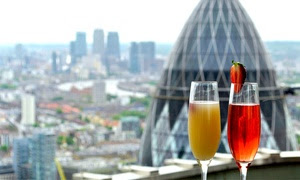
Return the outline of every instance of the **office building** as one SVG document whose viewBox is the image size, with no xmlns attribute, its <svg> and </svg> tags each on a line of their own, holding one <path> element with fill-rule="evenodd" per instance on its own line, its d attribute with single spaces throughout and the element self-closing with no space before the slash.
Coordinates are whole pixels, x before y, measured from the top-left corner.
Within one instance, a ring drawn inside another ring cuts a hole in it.
<svg viewBox="0 0 300 180">
<path fill-rule="evenodd" d="M 34 135 L 29 139 L 30 155 L 30 159 L 31 167 L 32 179 L 43 180 L 51 180 L 56 179 L 57 172 L 56 169 L 55 162 L 56 140 L 55 135 L 51 134 L 41 133 L 39 133 Z"/>
<path fill-rule="evenodd" d="M 122 133 L 123 139 L 135 138 L 139 138 L 141 133 L 141 129 L 140 122 L 139 118 L 135 116 L 125 116 L 127 117 L 122 117 L 120 120 L 120 130 Z"/>
<path fill-rule="evenodd" d="M 87 55 L 87 48 L 86 37 L 86 33 L 82 32 L 77 32 L 76 34 L 75 49 L 75 53 L 76 57 L 82 58 L 80 57 Z"/>
<path fill-rule="evenodd" d="M 95 81 L 93 87 L 92 94 L 93 92 L 93 102 L 96 104 L 102 104 L 106 103 L 106 90 L 105 92 L 106 86 L 104 81 Z"/>
<path fill-rule="evenodd" d="M 134 42 L 131 42 L 129 58 L 130 67 L 129 68 L 131 73 L 137 74 L 140 73 L 140 67 L 139 56 L 139 52 L 138 43 Z"/>
<path fill-rule="evenodd" d="M 52 134 L 42 133 L 38 133 L 28 138 L 21 138 L 15 139 L 13 149 L 14 156 L 13 157 L 13 167 L 16 175 L 16 179 L 21 180 L 27 179 L 46 180 L 51 180 L 56 179 L 56 175 L 57 173 L 55 164 L 54 160 L 55 158 L 56 142 L 56 137 Z"/>
<path fill-rule="evenodd" d="M 16 180 L 16 179 L 18 180 L 15 175 L 15 174 L 12 164 L 4 164 L 0 165 L 0 179 L 3 180 Z"/>
<path fill-rule="evenodd" d="M 130 65 L 129 69 L 131 73 L 136 73 L 134 74 L 143 73 L 148 73 L 151 71 L 151 67 L 153 64 L 155 60 L 155 43 L 153 42 L 139 42 L 141 43 L 132 42 L 130 48 L 130 52 L 129 56 Z"/>
<path fill-rule="evenodd" d="M 150 67 L 153 62 L 155 59 L 155 43 L 153 42 L 140 42 L 139 45 L 139 59 L 141 66 L 142 73 L 143 72 L 148 72 L 150 71 Z"/>
<path fill-rule="evenodd" d="M 16 57 L 20 60 L 24 58 L 25 57 L 27 53 L 26 54 L 26 50 L 24 46 L 25 45 L 19 44 L 18 43 L 15 47 L 15 53 Z"/>
<path fill-rule="evenodd" d="M 19 180 L 29 179 L 31 178 L 31 174 L 29 161 L 30 155 L 29 144 L 29 140 L 26 138 L 18 138 L 14 140 L 13 145 L 13 167 L 15 174 L 16 179 Z"/>
<path fill-rule="evenodd" d="M 117 32 L 109 32 L 107 38 L 106 54 L 107 58 L 112 59 L 114 59 L 119 60 L 120 58 L 120 47 L 119 36 Z"/>
<path fill-rule="evenodd" d="M 14 139 L 16 135 L 17 134 L 14 134 L 10 132 L 7 130 L 1 130 L 0 137 L 0 146 L 4 146 L 11 147 Z"/>
<path fill-rule="evenodd" d="M 282 150 L 295 150 L 298 148 L 291 124 L 291 120 L 287 114 L 287 109 L 283 90 L 277 84 L 275 70 L 256 29 L 252 21 L 247 13 L 238 0 L 201 0 L 187 21 L 169 58 L 168 64 L 163 73 L 160 82 L 154 95 L 154 99 L 147 120 L 147 124 L 143 135 L 139 162 L 143 165 L 158 166 L 163 164 L 165 159 L 175 158 L 194 159 L 193 155 L 189 146 L 187 127 L 188 104 L 191 81 L 218 81 L 221 112 L 221 124 L 222 136 L 218 152 L 230 152 L 227 139 L 227 121 L 228 103 L 230 87 L 230 69 L 232 60 L 239 61 L 245 65 L 247 70 L 247 76 L 246 81 L 258 83 L 261 109 L 261 122 L 262 126 L 260 147 Z"/>
<path fill-rule="evenodd" d="M 76 64 L 76 49 L 75 51 L 76 47 L 76 42 L 75 41 L 71 41 L 70 44 L 69 48 L 69 52 L 71 57 L 71 64 L 74 65 Z"/>
<path fill-rule="evenodd" d="M 23 93 L 21 102 L 22 110 L 22 117 L 21 124 L 24 125 L 33 125 L 35 122 L 36 110 L 35 97 L 33 95 L 29 94 L 24 94 Z"/>
<path fill-rule="evenodd" d="M 104 33 L 102 29 L 96 29 L 95 31 L 94 29 L 93 40 L 93 54 L 98 54 L 102 56 L 104 55 L 104 48 L 105 50 L 104 41 Z"/>
<path fill-rule="evenodd" d="M 53 52 L 52 55 L 52 73 L 56 73 L 57 71 L 57 56 L 56 52 Z"/>
</svg>

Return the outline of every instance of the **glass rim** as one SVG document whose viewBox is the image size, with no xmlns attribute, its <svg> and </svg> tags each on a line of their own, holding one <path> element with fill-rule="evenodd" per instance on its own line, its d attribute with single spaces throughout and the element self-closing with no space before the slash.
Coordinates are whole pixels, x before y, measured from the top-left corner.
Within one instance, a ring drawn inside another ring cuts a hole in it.
<svg viewBox="0 0 300 180">
<path fill-rule="evenodd" d="M 192 81 L 192 83 L 218 83 L 218 81 Z"/>
<path fill-rule="evenodd" d="M 233 84 L 237 84 L 250 85 L 254 85 L 258 86 L 258 83 L 256 82 L 245 82 L 243 83 L 230 83 Z"/>
</svg>

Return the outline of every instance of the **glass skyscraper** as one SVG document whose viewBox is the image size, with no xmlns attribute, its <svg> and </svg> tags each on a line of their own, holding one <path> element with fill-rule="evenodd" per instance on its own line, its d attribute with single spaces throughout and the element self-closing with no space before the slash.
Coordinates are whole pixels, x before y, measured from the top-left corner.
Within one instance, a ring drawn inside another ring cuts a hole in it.
<svg viewBox="0 0 300 180">
<path fill-rule="evenodd" d="M 32 179 L 41 180 L 51 180 L 56 179 L 56 175 L 57 173 L 54 158 L 55 160 L 56 141 L 55 136 L 52 134 L 38 133 L 33 136 L 30 140 L 30 159 L 32 174 Z"/>
<path fill-rule="evenodd" d="M 81 57 L 86 55 L 87 53 L 87 48 L 86 37 L 86 33 L 84 32 L 77 32 L 76 34 L 75 49 L 75 53 L 76 57 Z"/>
<path fill-rule="evenodd" d="M 129 57 L 130 65 L 130 72 L 132 73 L 136 73 L 134 74 L 140 73 L 140 67 L 139 56 L 139 52 L 138 43 L 134 42 L 131 42 L 130 51 Z"/>
<path fill-rule="evenodd" d="M 142 72 L 149 72 L 151 63 L 154 61 L 155 57 L 155 43 L 153 42 L 140 42 L 139 45 L 139 57 L 141 65 L 141 68 Z"/>
<path fill-rule="evenodd" d="M 109 32 L 107 38 L 106 55 L 108 58 L 117 59 L 119 60 L 120 58 L 120 47 L 119 36 L 117 32 Z"/>
<path fill-rule="evenodd" d="M 104 54 L 104 33 L 102 29 L 96 29 L 95 31 L 94 29 L 93 42 L 93 54 L 100 54 L 102 57 Z"/>
<path fill-rule="evenodd" d="M 130 48 L 130 55 L 129 59 L 130 61 L 130 71 L 133 73 L 143 73 L 148 72 L 150 71 L 150 67 L 154 61 L 155 59 L 155 43 L 153 42 L 142 42 L 138 43 L 136 42 L 132 42 Z"/>
<path fill-rule="evenodd" d="M 21 180 L 27 179 L 44 180 L 51 180 L 56 179 L 56 175 L 57 173 L 54 158 L 55 158 L 56 144 L 55 137 L 53 134 L 39 133 L 27 138 L 19 138 L 14 141 L 13 152 L 14 153 L 13 160 L 13 167 L 16 175 L 16 179 Z"/>
<path fill-rule="evenodd" d="M 26 138 L 17 138 L 19 139 L 15 139 L 13 145 L 13 167 L 15 174 L 15 176 L 17 180 L 30 179 L 31 175 L 30 167 L 29 162 L 29 154 L 30 156 L 29 147 L 29 140 Z"/>
<path fill-rule="evenodd" d="M 168 64 L 162 75 L 152 103 L 150 112 L 147 118 L 147 125 L 143 135 L 139 160 L 142 165 L 158 166 L 163 164 L 165 159 L 172 158 L 194 159 L 189 146 L 187 127 L 188 104 L 190 85 L 192 81 L 218 81 L 221 111 L 222 138 L 218 152 L 230 152 L 227 140 L 227 118 L 230 78 L 229 74 L 232 60 L 239 61 L 245 65 L 247 70 L 247 77 L 246 81 L 257 82 L 260 87 L 259 91 L 261 108 L 262 126 L 261 142 L 260 146 L 263 147 L 281 150 L 297 150 L 297 144 L 290 122 L 286 107 L 283 90 L 277 86 L 275 71 L 268 55 L 257 31 L 252 21 L 238 0 L 202 0 L 196 7 L 187 21 L 174 47 L 169 59 Z"/>
</svg>

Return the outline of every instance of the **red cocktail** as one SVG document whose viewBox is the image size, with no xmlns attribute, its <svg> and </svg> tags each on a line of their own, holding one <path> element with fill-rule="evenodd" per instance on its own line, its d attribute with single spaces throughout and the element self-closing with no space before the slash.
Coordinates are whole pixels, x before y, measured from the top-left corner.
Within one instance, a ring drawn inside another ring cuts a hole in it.
<svg viewBox="0 0 300 180">
<path fill-rule="evenodd" d="M 236 161 L 243 162 L 250 162 L 253 160 L 259 146 L 260 138 L 260 133 L 261 129 L 260 124 L 260 104 L 229 104 L 228 115 L 228 127 L 227 132 L 229 145 L 233 156 Z"/>
<path fill-rule="evenodd" d="M 260 141 L 261 127 L 260 108 L 258 94 L 258 87 L 257 83 L 246 83 L 242 84 L 232 83 L 231 85 L 229 102 L 228 115 L 228 120 L 227 133 L 229 146 L 232 154 L 240 170 L 241 180 L 246 180 L 247 169 L 253 160 L 257 152 L 259 145 Z"/>
</svg>

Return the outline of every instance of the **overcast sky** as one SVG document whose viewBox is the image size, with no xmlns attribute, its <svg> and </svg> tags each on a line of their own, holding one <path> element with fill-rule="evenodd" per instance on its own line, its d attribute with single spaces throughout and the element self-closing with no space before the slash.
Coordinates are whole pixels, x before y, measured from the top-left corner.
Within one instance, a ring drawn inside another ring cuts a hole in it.
<svg viewBox="0 0 300 180">
<path fill-rule="evenodd" d="M 109 31 L 119 31 L 120 42 L 143 41 L 151 40 L 158 42 L 175 42 L 185 22 L 193 10 L 199 2 L 199 0 L 0 0 L 0 44 L 31 43 L 68 43 L 75 38 L 76 31 L 83 31 L 87 33 L 87 41 L 92 43 L 93 29 L 100 28 L 104 29 L 105 33 Z M 264 41 L 277 40 L 300 40 L 300 26 L 298 17 L 300 17 L 300 1 L 296 0 L 240 0 L 244 7 L 247 11 Z"/>
</svg>

